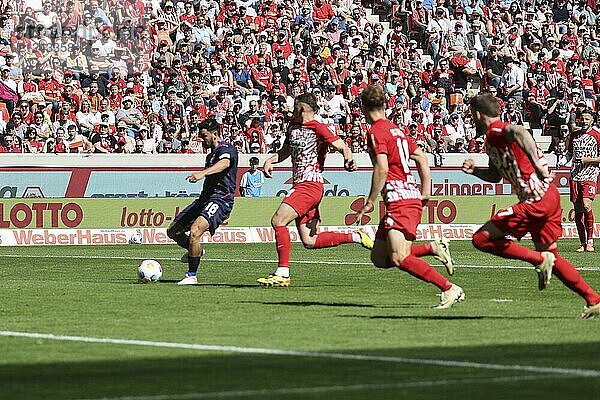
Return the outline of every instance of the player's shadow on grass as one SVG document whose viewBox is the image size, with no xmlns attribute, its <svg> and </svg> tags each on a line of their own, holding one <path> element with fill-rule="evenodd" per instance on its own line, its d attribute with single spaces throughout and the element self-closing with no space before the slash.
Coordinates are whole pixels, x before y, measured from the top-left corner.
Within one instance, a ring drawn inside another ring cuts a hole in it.
<svg viewBox="0 0 600 400">
<path fill-rule="evenodd" d="M 348 307 L 371 308 L 376 308 L 377 306 L 369 304 L 351 303 L 339 302 L 326 302 L 304 301 L 285 301 L 281 302 L 263 302 L 260 304 L 267 305 L 276 305 L 289 306 L 304 307 L 315 306 L 338 307 Z"/>
<path fill-rule="evenodd" d="M 554 316 L 529 316 L 525 317 L 509 316 L 469 316 L 447 315 L 406 315 L 402 316 L 396 315 L 381 316 L 365 315 L 338 315 L 338 317 L 347 318 L 381 319 L 388 320 L 438 320 L 442 321 L 463 320 L 541 320 L 558 319 L 562 320 L 566 317 Z"/>
</svg>

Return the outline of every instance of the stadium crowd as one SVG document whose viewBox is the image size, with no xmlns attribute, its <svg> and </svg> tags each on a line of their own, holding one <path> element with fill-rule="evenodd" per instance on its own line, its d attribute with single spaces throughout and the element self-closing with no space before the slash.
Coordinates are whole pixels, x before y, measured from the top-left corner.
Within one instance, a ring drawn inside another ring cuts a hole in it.
<svg viewBox="0 0 600 400">
<path fill-rule="evenodd" d="M 319 116 L 356 152 L 366 151 L 366 123 L 361 111 L 359 94 L 369 84 L 381 85 L 388 97 L 388 118 L 407 131 L 426 152 L 484 153 L 484 137 L 477 136 L 466 106 L 469 98 L 481 91 L 489 91 L 503 101 L 502 120 L 541 129 L 553 138 L 549 151 L 564 151 L 564 137 L 577 126 L 580 113 L 587 108 L 595 111 L 600 89 L 600 24 L 596 0 L 532 0 L 516 1 L 450 0 L 315 0 L 311 2 L 280 0 L 0 0 L 0 152 L 203 153 L 197 125 L 211 115 L 222 125 L 222 135 L 244 153 L 269 153 L 280 148 L 296 95 L 312 91 L 320 107 Z M 374 11 L 391 23 L 372 23 L 365 17 Z"/>
</svg>

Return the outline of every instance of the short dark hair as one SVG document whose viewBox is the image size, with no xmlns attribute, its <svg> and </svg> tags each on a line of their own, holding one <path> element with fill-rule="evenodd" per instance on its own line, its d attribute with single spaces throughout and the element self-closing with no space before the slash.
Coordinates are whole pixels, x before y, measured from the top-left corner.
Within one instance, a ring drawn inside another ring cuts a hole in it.
<svg viewBox="0 0 600 400">
<path fill-rule="evenodd" d="M 386 103 L 386 97 L 381 87 L 374 85 L 370 85 L 361 92 L 360 99 L 362 104 L 365 110 L 373 110 L 377 109 L 384 108 Z"/>
<path fill-rule="evenodd" d="M 218 134 L 220 134 L 220 126 L 216 119 L 211 117 L 206 119 L 199 124 L 198 129 L 201 130 L 206 130 L 210 132 L 214 132 Z"/>
<path fill-rule="evenodd" d="M 299 95 L 295 98 L 295 102 L 300 102 L 309 105 L 314 112 L 318 112 L 319 108 L 316 98 L 313 93 L 303 93 Z"/>
<path fill-rule="evenodd" d="M 259 159 L 256 157 L 251 157 L 249 161 L 249 164 L 252 165 L 258 165 L 259 163 Z"/>
<path fill-rule="evenodd" d="M 470 100 L 470 105 L 472 110 L 477 111 L 489 117 L 498 117 L 500 113 L 500 106 L 495 96 L 489 93 L 483 93 L 485 94 L 480 94 L 474 97 Z"/>
</svg>

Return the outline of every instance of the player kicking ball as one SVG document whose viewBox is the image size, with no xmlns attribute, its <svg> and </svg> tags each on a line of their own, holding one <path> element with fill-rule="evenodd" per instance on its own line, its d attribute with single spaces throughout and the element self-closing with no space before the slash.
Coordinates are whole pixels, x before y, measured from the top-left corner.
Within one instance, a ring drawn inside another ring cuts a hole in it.
<svg viewBox="0 0 600 400">
<path fill-rule="evenodd" d="M 418 257 L 429 255 L 438 256 L 444 263 L 450 276 L 454 271 L 453 262 L 447 244 L 441 241 L 416 245 L 412 244 L 416 237 L 416 229 L 421 219 L 422 211 L 430 196 L 431 184 L 430 170 L 426 156 L 413 139 L 409 137 L 399 128 L 385 117 L 386 96 L 379 86 L 368 86 L 361 94 L 362 109 L 367 122 L 372 125 L 367 134 L 369 150 L 373 164 L 373 173 L 369 195 L 363 207 L 357 214 L 357 221 L 361 220 L 362 215 L 373 211 L 375 202 L 379 194 L 383 195 L 386 207 L 386 213 L 380 221 L 370 259 L 378 269 L 395 267 L 405 271 L 423 281 L 434 285 L 442 291 L 440 301 L 435 308 L 444 310 L 465 299 L 464 289 L 448 280 L 425 261 Z M 421 182 L 420 191 L 409 168 L 410 159 L 415 162 Z"/>
<path fill-rule="evenodd" d="M 567 287 L 585 299 L 587 307 L 581 315 L 583 319 L 592 318 L 600 314 L 600 295 L 593 290 L 570 262 L 560 256 L 556 241 L 562 234 L 561 220 L 562 212 L 559 192 L 553 183 L 545 158 L 540 154 L 532 137 L 525 128 L 502 122 L 499 117 L 500 107 L 495 97 L 489 94 L 482 94 L 471 99 L 470 105 L 472 114 L 479 136 L 486 135 L 486 148 L 489 159 L 488 168 L 478 168 L 472 159 L 465 160 L 462 168 L 465 173 L 474 175 L 487 182 L 499 182 L 503 178 L 509 181 L 518 197 L 520 203 L 499 211 L 473 235 L 472 242 L 477 249 L 509 259 L 519 259 L 533 264 L 538 275 L 538 286 L 540 290 L 546 289 L 552 274 L 562 281 Z M 511 236 L 519 239 L 530 233 L 535 246 L 535 251 L 527 248 L 507 238 Z"/>
<path fill-rule="evenodd" d="M 201 240 L 203 234 L 208 230 L 213 236 L 216 229 L 228 218 L 233 208 L 236 183 L 238 160 L 238 154 L 234 145 L 220 139 L 220 127 L 214 118 L 209 118 L 201 123 L 199 127 L 199 134 L 203 142 L 203 146 L 211 151 L 206 158 L 205 169 L 194 173 L 186 178 L 192 184 L 204 179 L 204 184 L 200 197 L 188 206 L 177 215 L 167 231 L 167 235 L 179 245 L 189 251 L 182 257 L 182 261 L 188 261 L 188 272 L 178 285 L 197 285 L 197 272 L 203 252 Z"/>
<path fill-rule="evenodd" d="M 319 207 L 324 192 L 322 172 L 329 145 L 344 156 L 344 168 L 349 172 L 357 170 L 351 151 L 342 139 L 332 133 L 327 126 L 315 120 L 314 116 L 318 109 L 315 96 L 307 92 L 296 97 L 293 116 L 288 128 L 287 137 L 281 149 L 264 162 L 263 169 L 266 177 L 272 177 L 273 164 L 281 162 L 291 156 L 292 160 L 293 187 L 274 214 L 270 222 L 274 229 L 278 256 L 278 267 L 273 273 L 256 281 L 263 286 L 282 287 L 291 285 L 290 272 L 291 240 L 287 225 L 295 220 L 300 238 L 305 248 L 312 249 L 332 247 L 347 243 L 358 243 L 369 250 L 373 245 L 372 239 L 363 231 L 357 231 L 350 233 L 328 232 L 317 233 L 320 220 Z"/>
</svg>

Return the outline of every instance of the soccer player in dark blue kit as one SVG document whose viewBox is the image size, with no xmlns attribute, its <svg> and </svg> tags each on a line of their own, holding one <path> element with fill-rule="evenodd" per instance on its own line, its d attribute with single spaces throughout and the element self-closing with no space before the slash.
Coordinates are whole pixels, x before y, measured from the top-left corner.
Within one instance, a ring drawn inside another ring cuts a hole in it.
<svg viewBox="0 0 600 400">
<path fill-rule="evenodd" d="M 201 240 L 202 235 L 208 230 L 213 236 L 216 229 L 228 218 L 233 208 L 238 162 L 238 154 L 236 148 L 232 144 L 220 139 L 220 126 L 213 117 L 202 122 L 199 127 L 199 134 L 203 141 L 203 146 L 211 152 L 206 157 L 205 169 L 194 173 L 186 178 L 192 184 L 204 179 L 204 184 L 200 197 L 188 206 L 177 215 L 167 231 L 167 235 L 180 246 L 188 250 L 187 254 L 182 257 L 182 261 L 187 258 L 188 266 L 188 272 L 178 285 L 197 285 L 196 275 L 203 251 Z"/>
</svg>

